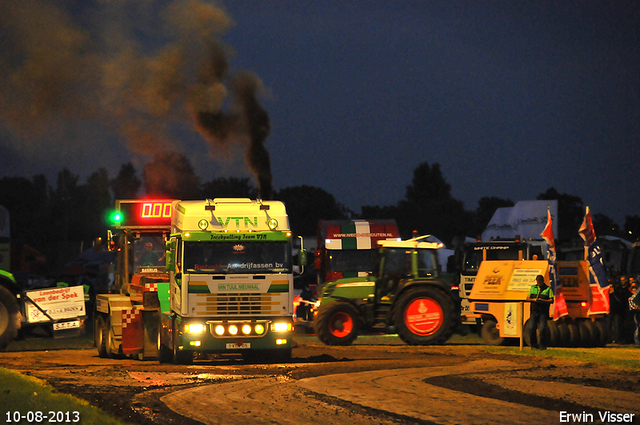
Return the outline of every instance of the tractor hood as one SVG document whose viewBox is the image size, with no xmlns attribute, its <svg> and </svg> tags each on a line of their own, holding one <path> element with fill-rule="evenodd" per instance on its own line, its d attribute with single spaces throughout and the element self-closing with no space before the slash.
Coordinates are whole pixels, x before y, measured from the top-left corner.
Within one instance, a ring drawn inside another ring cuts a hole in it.
<svg viewBox="0 0 640 425">
<path fill-rule="evenodd" d="M 363 299 L 373 297 L 375 292 L 375 284 L 376 278 L 373 276 L 362 277 L 346 278 L 327 283 L 324 288 L 321 297 L 321 305 L 334 300 L 343 298 L 354 299 Z"/>
</svg>

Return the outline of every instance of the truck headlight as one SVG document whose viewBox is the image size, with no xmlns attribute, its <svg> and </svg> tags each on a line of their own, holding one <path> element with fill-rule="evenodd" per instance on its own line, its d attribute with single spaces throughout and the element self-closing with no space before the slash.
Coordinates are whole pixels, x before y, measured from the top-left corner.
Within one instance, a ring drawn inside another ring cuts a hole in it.
<svg viewBox="0 0 640 425">
<path fill-rule="evenodd" d="M 204 332 L 205 330 L 205 325 L 203 324 L 186 324 L 184 328 L 186 334 L 187 333 L 194 334 L 198 334 Z"/>
<path fill-rule="evenodd" d="M 292 324 L 288 322 L 276 322 L 271 324 L 271 330 L 277 332 L 291 332 L 292 330 Z"/>
</svg>

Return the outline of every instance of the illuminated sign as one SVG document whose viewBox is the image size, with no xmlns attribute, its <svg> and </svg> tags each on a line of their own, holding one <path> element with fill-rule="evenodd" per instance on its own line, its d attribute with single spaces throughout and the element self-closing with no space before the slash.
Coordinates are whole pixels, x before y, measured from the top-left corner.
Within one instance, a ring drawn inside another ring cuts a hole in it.
<svg viewBox="0 0 640 425">
<path fill-rule="evenodd" d="M 118 227 L 130 228 L 135 227 L 167 227 L 171 225 L 171 210 L 172 200 L 121 200 L 116 202 L 116 208 L 120 214 Z"/>
</svg>

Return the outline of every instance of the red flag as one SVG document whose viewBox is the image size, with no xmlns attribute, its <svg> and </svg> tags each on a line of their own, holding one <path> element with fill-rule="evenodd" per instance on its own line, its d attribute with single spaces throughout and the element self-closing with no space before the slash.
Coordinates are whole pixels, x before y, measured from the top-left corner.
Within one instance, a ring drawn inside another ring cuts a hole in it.
<svg viewBox="0 0 640 425">
<path fill-rule="evenodd" d="M 587 205 L 585 216 L 582 224 L 579 230 L 579 234 L 583 238 L 587 252 L 587 259 L 589 262 L 589 272 L 591 292 L 589 314 L 607 314 L 610 310 L 608 285 L 609 286 L 602 257 L 602 253 L 598 243 L 595 233 L 591 215 Z"/>
<path fill-rule="evenodd" d="M 586 208 L 586 213 L 582 224 L 578 232 L 585 242 L 585 246 L 588 247 L 592 245 L 595 242 L 596 238 L 591 216 L 588 205 Z"/>
<path fill-rule="evenodd" d="M 547 259 L 549 263 L 549 274 L 551 287 L 554 292 L 553 316 L 553 320 L 557 320 L 562 317 L 568 315 L 568 311 L 566 301 L 564 297 L 560 281 L 557 277 L 556 268 L 556 252 L 553 231 L 553 227 L 552 219 L 549 208 L 547 210 L 547 223 L 541 235 L 548 245 L 547 252 Z"/>
<path fill-rule="evenodd" d="M 549 208 L 547 210 L 547 222 L 545 227 L 541 235 L 543 239 L 547 242 L 549 249 L 555 252 L 555 245 L 552 224 L 552 219 Z"/>
</svg>

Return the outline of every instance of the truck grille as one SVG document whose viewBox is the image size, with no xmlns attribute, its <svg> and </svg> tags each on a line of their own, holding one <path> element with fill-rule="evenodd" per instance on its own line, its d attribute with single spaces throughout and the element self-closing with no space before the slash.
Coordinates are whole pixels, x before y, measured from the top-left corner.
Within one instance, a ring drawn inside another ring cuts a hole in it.
<svg viewBox="0 0 640 425">
<path fill-rule="evenodd" d="M 272 294 L 224 293 L 226 294 L 214 294 L 200 295 L 197 303 L 198 311 L 208 315 L 250 315 L 273 314 L 281 314 L 280 308 L 281 304 Z"/>
</svg>

